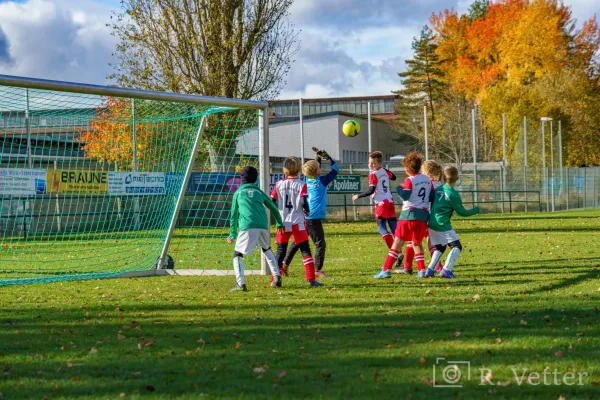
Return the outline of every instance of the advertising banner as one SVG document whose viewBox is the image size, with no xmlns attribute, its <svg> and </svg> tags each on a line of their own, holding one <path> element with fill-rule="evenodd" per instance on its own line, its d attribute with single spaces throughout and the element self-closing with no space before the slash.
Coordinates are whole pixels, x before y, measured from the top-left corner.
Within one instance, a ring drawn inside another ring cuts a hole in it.
<svg viewBox="0 0 600 400">
<path fill-rule="evenodd" d="M 45 194 L 47 189 L 46 181 L 47 175 L 45 170 L 29 169 L 3 168 L 0 171 L 0 194 L 11 196 Z"/>
<path fill-rule="evenodd" d="M 166 178 L 165 173 L 161 172 L 108 172 L 108 191 L 111 196 L 144 195 L 162 195 L 166 194 Z"/>
<path fill-rule="evenodd" d="M 88 195 L 102 195 L 108 193 L 108 172 L 104 171 L 80 170 L 47 170 L 47 193 L 53 193 L 68 194 L 75 195 L 79 194 Z"/>
<path fill-rule="evenodd" d="M 328 187 L 329 192 L 334 193 L 357 193 L 361 192 L 361 177 L 357 175 L 337 175 L 335 180 L 330 183 Z"/>
</svg>

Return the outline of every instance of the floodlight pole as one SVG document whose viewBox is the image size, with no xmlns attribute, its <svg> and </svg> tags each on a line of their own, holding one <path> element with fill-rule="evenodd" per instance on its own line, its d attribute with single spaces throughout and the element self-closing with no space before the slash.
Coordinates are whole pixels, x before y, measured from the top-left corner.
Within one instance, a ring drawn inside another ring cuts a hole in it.
<svg viewBox="0 0 600 400">
<path fill-rule="evenodd" d="M 372 151 L 372 138 L 371 119 L 371 101 L 367 102 L 368 112 L 368 152 L 371 153 Z"/>
<path fill-rule="evenodd" d="M 270 194 L 270 160 L 269 137 L 269 114 L 268 109 L 258 111 L 258 120 L 259 152 L 259 171 L 260 177 L 259 181 L 261 190 L 268 195 Z M 261 274 L 266 276 L 269 272 L 269 269 L 265 255 L 261 253 Z M 270 224 L 270 212 L 267 211 L 267 220 Z"/>
<path fill-rule="evenodd" d="M 426 160 L 429 159 L 428 150 L 428 136 L 427 117 L 427 107 L 425 104 L 424 109 L 424 138 L 425 154 L 425 158 Z"/>
<path fill-rule="evenodd" d="M 558 142 L 559 162 L 560 180 L 561 184 L 559 192 L 559 196 L 561 196 L 564 190 L 564 176 L 563 165 L 562 144 L 562 135 L 561 122 L 559 119 L 558 124 Z"/>
<path fill-rule="evenodd" d="M 543 117 L 539 119 L 541 123 L 542 145 L 542 183 L 542 187 L 546 202 L 546 211 L 548 211 L 550 207 L 549 200 L 548 186 L 547 177 L 546 165 L 545 148 L 545 138 L 544 123 L 547 121 L 552 121 L 552 119 L 548 117 Z"/>
<path fill-rule="evenodd" d="M 473 158 L 473 170 L 474 192 L 474 202 L 476 206 L 478 200 L 477 187 L 478 189 L 477 180 L 477 174 L 476 170 L 477 164 L 477 154 L 476 131 L 476 122 L 475 124 L 476 116 L 476 111 L 474 107 L 472 110 L 472 136 Z"/>
<path fill-rule="evenodd" d="M 502 161 L 502 191 L 503 189 L 502 198 L 502 205 L 501 209 L 504 214 L 504 206 L 505 196 L 504 192 L 506 189 L 506 170 L 507 166 L 506 147 L 506 115 L 504 112 L 502 115 L 502 152 L 503 156 Z"/>
<path fill-rule="evenodd" d="M 527 174 L 528 172 L 527 143 L 527 117 L 525 116 L 523 117 L 524 147 L 524 172 L 523 177 L 525 196 L 525 210 L 527 213 L 528 209 L 528 204 L 527 200 L 528 194 L 527 192 L 528 188 Z"/>
<path fill-rule="evenodd" d="M 300 136 L 301 158 L 301 165 L 304 165 L 305 154 L 304 151 L 304 139 L 303 118 L 303 101 L 301 97 L 299 100 L 299 116 L 300 132 Z"/>
<path fill-rule="evenodd" d="M 205 126 L 207 121 L 207 117 L 203 116 L 199 126 L 192 150 L 181 185 L 174 211 L 170 223 L 160 256 L 156 266 L 157 269 L 164 269 L 167 265 L 167 256 L 169 247 L 177 222 L 179 215 L 185 196 L 186 191 L 192 171 Z"/>
<path fill-rule="evenodd" d="M 554 172 L 554 163 L 553 134 L 553 121 L 550 121 L 550 136 L 551 158 L 551 180 L 552 178 L 551 187 L 551 202 L 552 212 L 556 211 L 555 210 L 555 186 L 554 177 L 555 179 Z"/>
</svg>

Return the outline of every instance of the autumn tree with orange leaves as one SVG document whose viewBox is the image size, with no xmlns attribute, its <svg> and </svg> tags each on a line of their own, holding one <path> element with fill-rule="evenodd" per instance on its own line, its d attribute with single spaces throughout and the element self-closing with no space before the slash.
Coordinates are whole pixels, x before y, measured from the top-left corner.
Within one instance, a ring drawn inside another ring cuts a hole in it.
<svg viewBox="0 0 600 400">
<path fill-rule="evenodd" d="M 493 1 L 477 0 L 471 7 L 468 14 L 459 15 L 455 10 L 446 10 L 432 15 L 429 21 L 442 74 L 440 78 L 447 86 L 448 99 L 456 104 L 468 103 L 477 108 L 480 124 L 479 144 L 485 160 L 497 160 L 501 157 L 502 114 L 506 113 L 508 125 L 508 146 L 514 147 L 518 138 L 520 122 L 526 115 L 532 123 L 531 130 L 539 129 L 539 118 L 543 116 L 562 121 L 564 156 L 567 165 L 600 165 L 600 114 L 596 111 L 600 100 L 600 31 L 595 15 L 577 27 L 569 7 L 557 0 L 503 0 Z M 457 120 L 448 104 L 438 102 L 436 130 L 441 137 L 451 138 L 450 131 L 458 131 Z"/>
</svg>

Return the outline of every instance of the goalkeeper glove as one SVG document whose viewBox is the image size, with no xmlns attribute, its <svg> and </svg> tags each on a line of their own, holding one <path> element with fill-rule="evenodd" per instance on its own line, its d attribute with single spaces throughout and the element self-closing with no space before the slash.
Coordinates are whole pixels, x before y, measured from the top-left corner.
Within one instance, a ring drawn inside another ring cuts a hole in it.
<svg viewBox="0 0 600 400">
<path fill-rule="evenodd" d="M 317 157 L 319 157 L 325 160 L 331 160 L 331 158 L 327 152 L 323 150 L 319 150 L 318 148 L 314 147 L 311 149 L 316 153 Z"/>
</svg>

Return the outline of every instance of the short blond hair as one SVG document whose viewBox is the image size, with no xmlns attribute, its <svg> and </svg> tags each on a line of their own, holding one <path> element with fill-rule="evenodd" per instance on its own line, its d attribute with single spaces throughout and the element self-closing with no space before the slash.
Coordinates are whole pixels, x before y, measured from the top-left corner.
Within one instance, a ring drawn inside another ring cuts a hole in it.
<svg viewBox="0 0 600 400">
<path fill-rule="evenodd" d="M 441 181 L 442 179 L 442 168 L 440 164 L 433 160 L 428 160 L 423 163 L 422 168 L 423 173 L 428 176 L 428 177 L 437 181 Z"/>
<path fill-rule="evenodd" d="M 284 162 L 283 171 L 286 176 L 298 176 L 299 173 L 301 169 L 301 163 L 300 161 L 297 157 L 293 156 L 289 156 Z"/>
<path fill-rule="evenodd" d="M 315 160 L 310 160 L 304 163 L 303 169 L 304 175 L 311 177 L 315 177 L 317 176 L 317 172 L 320 167 L 318 162 Z"/>
<path fill-rule="evenodd" d="M 384 163 L 383 162 L 383 153 L 379 151 L 374 151 L 369 154 L 369 157 L 380 164 Z"/>
<path fill-rule="evenodd" d="M 458 170 L 456 167 L 452 166 L 447 166 L 449 167 L 444 168 L 443 175 L 444 173 L 444 179 L 445 183 L 452 184 L 453 184 L 458 180 L 459 176 Z"/>
</svg>

